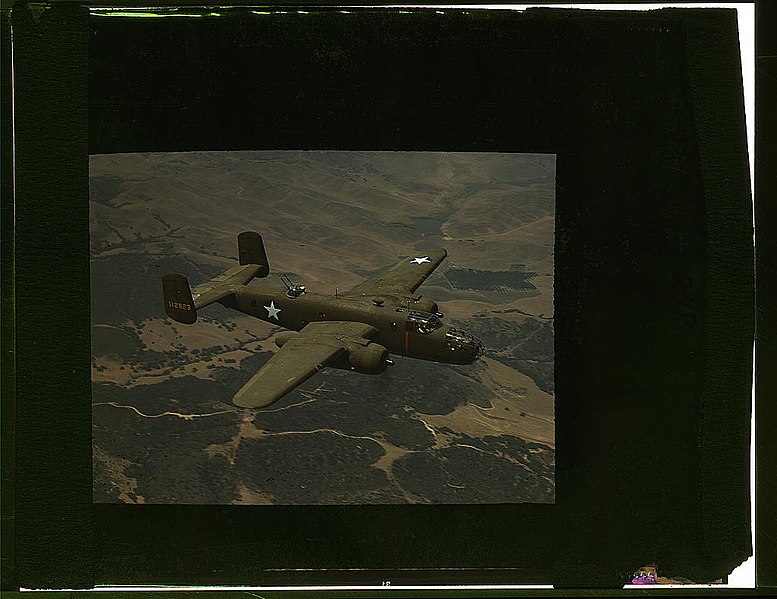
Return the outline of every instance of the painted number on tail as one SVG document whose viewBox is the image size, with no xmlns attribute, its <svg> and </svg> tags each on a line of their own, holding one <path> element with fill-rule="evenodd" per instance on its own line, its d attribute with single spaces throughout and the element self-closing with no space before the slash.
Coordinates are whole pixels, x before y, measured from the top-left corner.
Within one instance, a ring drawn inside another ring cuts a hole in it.
<svg viewBox="0 0 777 599">
<path fill-rule="evenodd" d="M 167 303 L 169 307 L 176 309 L 181 310 L 191 311 L 193 309 L 191 304 L 182 303 L 170 300 Z"/>
</svg>

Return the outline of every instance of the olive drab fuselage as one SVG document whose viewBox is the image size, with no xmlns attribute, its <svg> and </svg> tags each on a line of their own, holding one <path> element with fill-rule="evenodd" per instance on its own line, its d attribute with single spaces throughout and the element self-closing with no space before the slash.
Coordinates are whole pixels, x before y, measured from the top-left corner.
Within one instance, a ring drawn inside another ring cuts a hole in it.
<svg viewBox="0 0 777 599">
<path fill-rule="evenodd" d="M 185 276 L 173 272 L 161 277 L 165 312 L 172 320 L 186 324 L 196 323 L 198 310 L 216 302 L 286 330 L 274 335 L 275 344 L 280 348 L 240 389 L 232 398 L 235 405 L 245 408 L 263 408 L 280 399 L 323 368 L 330 367 L 366 374 L 379 374 L 392 364 L 391 354 L 450 364 L 472 364 L 486 352 L 482 341 L 462 330 L 443 324 L 437 303 L 414 293 L 447 256 L 447 250 L 441 247 L 428 249 L 423 254 L 408 256 L 342 294 L 327 295 L 308 293 L 304 286 L 295 284 L 283 272 L 279 276 L 286 290 L 268 290 L 260 286 L 247 286 L 254 279 L 264 279 L 271 273 L 261 234 L 246 230 L 238 235 L 239 263 L 192 290 Z"/>
<path fill-rule="evenodd" d="M 298 295 L 284 291 L 267 291 L 243 287 L 230 296 L 220 301 L 223 305 L 264 321 L 294 331 L 299 331 L 309 323 L 319 321 L 348 321 L 365 323 L 374 327 L 378 332 L 376 337 L 372 340 L 382 345 L 392 354 L 455 364 L 469 364 L 482 350 L 482 345 L 476 346 L 466 343 L 461 343 L 460 332 L 448 325 L 443 324 L 435 315 L 417 310 L 414 305 L 418 303 L 411 297 L 379 298 L 374 296 L 323 295 L 305 291 Z"/>
</svg>

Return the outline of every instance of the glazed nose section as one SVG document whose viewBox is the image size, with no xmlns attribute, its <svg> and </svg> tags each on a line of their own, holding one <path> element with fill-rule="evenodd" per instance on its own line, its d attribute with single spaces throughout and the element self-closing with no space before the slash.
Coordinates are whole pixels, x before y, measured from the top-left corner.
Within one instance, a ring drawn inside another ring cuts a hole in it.
<svg viewBox="0 0 777 599">
<path fill-rule="evenodd" d="M 475 337 L 472 338 L 475 343 L 475 348 L 473 357 L 473 361 L 483 356 L 485 352 L 485 346 L 483 342 L 479 339 Z"/>
<path fill-rule="evenodd" d="M 471 335 L 467 335 L 470 341 L 466 344 L 466 348 L 471 358 L 471 363 L 477 360 L 484 355 L 485 351 L 485 347 L 483 342 L 478 338 Z"/>
<path fill-rule="evenodd" d="M 469 358 L 469 362 L 473 362 L 482 356 L 485 352 L 485 346 L 481 340 L 463 331 L 452 328 L 445 334 L 446 341 L 451 348 L 460 351 Z"/>
</svg>

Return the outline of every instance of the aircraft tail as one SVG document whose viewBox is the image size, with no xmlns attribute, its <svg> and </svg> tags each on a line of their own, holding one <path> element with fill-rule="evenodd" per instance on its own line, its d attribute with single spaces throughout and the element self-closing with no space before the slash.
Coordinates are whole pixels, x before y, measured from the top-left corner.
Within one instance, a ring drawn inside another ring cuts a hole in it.
<svg viewBox="0 0 777 599">
<path fill-rule="evenodd" d="M 239 287 L 248 283 L 253 278 L 266 278 L 270 270 L 262 238 L 257 232 L 243 232 L 238 235 L 238 250 L 239 264 L 232 267 L 216 277 L 192 290 L 185 276 L 178 274 L 168 274 L 163 277 L 163 293 L 166 314 L 172 319 L 185 324 L 193 324 L 197 318 L 197 310 L 233 294 Z"/>
<path fill-rule="evenodd" d="M 162 278 L 165 310 L 166 314 L 172 319 L 185 324 L 193 324 L 197 318 L 197 312 L 190 286 L 186 277 L 179 274 L 167 274 Z"/>
<path fill-rule="evenodd" d="M 257 265 L 261 267 L 253 276 L 259 278 L 264 278 L 268 276 L 270 271 L 266 253 L 261 235 L 255 232 L 243 232 L 238 235 L 239 265 Z"/>
</svg>

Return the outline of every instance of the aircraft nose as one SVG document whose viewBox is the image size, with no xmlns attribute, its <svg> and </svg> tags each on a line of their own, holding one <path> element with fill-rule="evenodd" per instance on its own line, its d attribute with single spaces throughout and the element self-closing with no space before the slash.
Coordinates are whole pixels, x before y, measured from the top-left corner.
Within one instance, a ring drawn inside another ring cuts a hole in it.
<svg viewBox="0 0 777 599">
<path fill-rule="evenodd" d="M 470 342 L 468 345 L 468 349 L 470 350 L 471 360 L 473 362 L 477 360 L 484 355 L 485 351 L 485 346 L 483 342 L 478 338 L 470 335 Z"/>
<path fill-rule="evenodd" d="M 481 340 L 466 332 L 454 328 L 450 328 L 445 335 L 447 343 L 451 348 L 459 351 L 461 356 L 471 364 L 485 353 L 485 346 Z"/>
<path fill-rule="evenodd" d="M 475 342 L 475 349 L 473 357 L 473 361 L 478 359 L 484 355 L 485 351 L 485 346 L 483 342 L 479 339 L 473 337 L 473 341 Z"/>
</svg>

